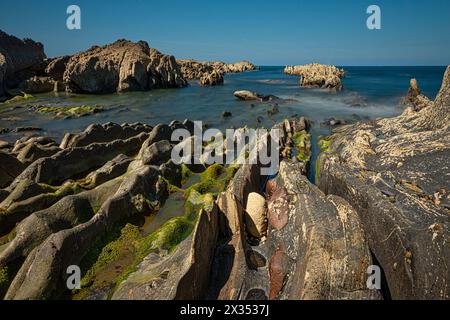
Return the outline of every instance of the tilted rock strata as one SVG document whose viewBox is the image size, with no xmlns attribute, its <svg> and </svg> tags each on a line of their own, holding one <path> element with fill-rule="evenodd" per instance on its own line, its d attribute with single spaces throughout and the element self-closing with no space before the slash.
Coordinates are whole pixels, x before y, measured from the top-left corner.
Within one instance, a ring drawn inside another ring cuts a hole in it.
<svg viewBox="0 0 450 320">
<path fill-rule="evenodd" d="M 339 195 L 351 203 L 358 212 L 369 241 L 370 248 L 384 270 L 391 295 L 393 299 L 446 299 L 450 297 L 448 263 L 450 259 L 449 241 L 450 229 L 448 216 L 450 208 L 448 176 L 450 169 L 450 66 L 445 73 L 441 89 L 434 102 L 418 111 L 408 108 L 401 116 L 347 126 L 337 129 L 324 145 L 324 152 L 318 158 L 318 185 L 327 193 Z"/>
<path fill-rule="evenodd" d="M 119 40 L 111 44 L 101 47 L 94 47 L 84 52 L 72 56 L 68 62 L 64 74 L 63 79 L 67 91 L 72 92 L 99 93 L 122 92 L 153 89 L 160 88 L 174 88 L 186 86 L 186 81 L 183 77 L 174 57 L 161 54 L 157 50 L 150 48 L 146 42 L 142 41 L 135 43 L 125 40 Z"/>
</svg>

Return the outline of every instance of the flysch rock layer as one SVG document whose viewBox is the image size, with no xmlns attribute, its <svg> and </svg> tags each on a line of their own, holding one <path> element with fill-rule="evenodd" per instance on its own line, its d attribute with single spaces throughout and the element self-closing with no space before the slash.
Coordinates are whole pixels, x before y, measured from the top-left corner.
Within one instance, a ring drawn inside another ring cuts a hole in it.
<svg viewBox="0 0 450 320">
<path fill-rule="evenodd" d="M 317 183 L 325 193 L 339 195 L 348 201 L 357 210 L 368 239 L 371 251 L 383 268 L 392 298 L 397 299 L 448 299 L 450 294 L 448 261 L 450 261 L 449 238 L 450 232 L 449 218 L 450 208 L 449 196 L 450 166 L 450 66 L 445 73 L 441 89 L 435 101 L 416 111 L 412 108 L 407 108 L 403 114 L 397 117 L 346 126 L 337 129 L 332 136 L 328 138 L 323 152 L 319 157 L 317 165 L 318 176 Z"/>
</svg>

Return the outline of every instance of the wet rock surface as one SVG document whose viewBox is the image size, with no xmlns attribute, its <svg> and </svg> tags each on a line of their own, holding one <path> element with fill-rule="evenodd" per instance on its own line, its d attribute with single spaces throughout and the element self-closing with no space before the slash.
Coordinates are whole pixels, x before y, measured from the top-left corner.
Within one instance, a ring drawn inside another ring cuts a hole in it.
<svg viewBox="0 0 450 320">
<path fill-rule="evenodd" d="M 371 250 L 383 269 L 386 277 L 390 293 L 393 299 L 449 299 L 449 274 L 447 265 L 450 258 L 449 244 L 449 182 L 450 136 L 450 68 L 447 68 L 440 91 L 435 101 L 422 108 L 415 109 L 407 108 L 403 114 L 397 117 L 356 124 L 339 128 L 332 136 L 323 141 L 322 148 L 324 152 L 320 155 L 317 163 L 318 173 L 317 182 L 321 189 L 328 194 L 336 194 L 346 199 L 357 211 L 368 239 Z M 418 92 L 417 87 L 412 81 L 409 97 L 415 99 Z"/>
</svg>

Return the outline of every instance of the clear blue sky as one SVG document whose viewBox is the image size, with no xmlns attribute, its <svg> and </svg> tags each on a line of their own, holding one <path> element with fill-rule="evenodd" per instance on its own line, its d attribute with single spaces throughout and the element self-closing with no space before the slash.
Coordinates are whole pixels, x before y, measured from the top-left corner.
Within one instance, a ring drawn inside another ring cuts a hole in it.
<svg viewBox="0 0 450 320">
<path fill-rule="evenodd" d="M 450 0 L 444 0 L 264 0 L 170 0 L 111 0 L 107 1 L 93 0 L 27 0 L 1 0 L 0 29 L 22 38 L 29 37 L 43 43 L 48 56 L 68 54 L 87 49 L 93 44 L 102 45 L 120 38 L 148 41 L 151 46 L 180 58 L 217 59 L 229 62 L 246 59 L 260 65 L 275 65 L 298 64 L 316 61 L 341 65 L 450 65 Z M 382 30 L 372 32 L 366 28 L 366 8 L 373 3 L 382 8 Z M 82 29 L 73 31 L 66 30 L 66 7 L 71 4 L 80 5 L 82 13 Z"/>
</svg>

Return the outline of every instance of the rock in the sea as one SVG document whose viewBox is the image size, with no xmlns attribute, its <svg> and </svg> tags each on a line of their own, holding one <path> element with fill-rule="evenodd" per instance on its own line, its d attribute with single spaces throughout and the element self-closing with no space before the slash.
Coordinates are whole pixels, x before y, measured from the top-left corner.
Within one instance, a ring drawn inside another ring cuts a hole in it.
<svg viewBox="0 0 450 320">
<path fill-rule="evenodd" d="M 407 92 L 406 96 L 401 99 L 400 104 L 410 106 L 416 111 L 418 111 L 431 105 L 433 102 L 428 99 L 428 97 L 424 96 L 421 92 L 420 88 L 416 79 L 414 79 L 414 78 L 410 80 L 410 86 Z"/>
<path fill-rule="evenodd" d="M 247 230 L 250 235 L 256 238 L 261 238 L 266 236 L 267 232 L 267 210 L 266 201 L 264 197 L 257 193 L 253 192 L 248 195 L 245 220 Z"/>
<path fill-rule="evenodd" d="M 21 40 L 0 30 L 0 96 L 2 96 L 2 89 L 13 88 L 17 86 L 20 82 L 33 76 L 38 72 L 45 68 L 44 59 L 46 58 L 42 44 L 29 39 Z"/>
<path fill-rule="evenodd" d="M 256 70 L 256 66 L 250 62 L 248 61 L 241 61 L 236 63 L 228 64 L 223 64 L 221 68 L 221 70 L 225 73 L 237 73 Z"/>
<path fill-rule="evenodd" d="M 254 101 L 265 102 L 276 101 L 281 100 L 281 99 L 273 95 L 263 95 L 256 92 L 254 92 L 246 90 L 239 90 L 241 91 L 236 91 L 234 92 L 234 96 L 240 100 L 249 101 Z"/>
<path fill-rule="evenodd" d="M 219 85 L 223 84 L 224 80 L 223 78 L 223 74 L 218 71 L 215 70 L 209 73 L 205 73 L 200 79 L 200 85 L 203 86 L 212 86 Z"/>
<path fill-rule="evenodd" d="M 260 101 L 262 100 L 262 96 L 260 94 L 246 90 L 240 90 L 242 91 L 238 91 L 234 92 L 234 96 L 239 99 L 242 100 L 249 101 L 256 100 Z"/>
<path fill-rule="evenodd" d="M 177 61 L 181 68 L 181 72 L 185 78 L 190 80 L 197 79 L 201 79 L 206 74 L 210 74 L 215 71 L 219 74 L 223 75 L 225 73 L 234 73 L 255 70 L 256 68 L 253 64 L 247 61 L 243 61 L 231 64 L 227 64 L 223 62 L 219 61 L 207 62 L 202 62 L 191 59 L 178 59 Z"/>
<path fill-rule="evenodd" d="M 343 87 L 341 79 L 345 75 L 345 71 L 334 66 L 329 65 L 325 65 L 314 63 L 310 64 L 301 66 L 287 66 L 284 70 L 285 74 L 296 75 L 301 76 L 300 83 L 301 87 L 331 89 L 337 91 L 341 91 Z"/>
<path fill-rule="evenodd" d="M 140 41 L 136 43 L 125 40 L 119 40 L 103 47 L 94 47 L 84 52 L 72 56 L 68 62 L 64 74 L 64 81 L 67 91 L 85 93 L 101 93 L 122 92 L 144 90 L 160 88 L 173 88 L 182 87 L 187 84 L 181 73 L 180 69 L 173 56 L 167 56 L 162 54 L 156 50 L 149 47 L 145 41 Z"/>
<path fill-rule="evenodd" d="M 401 116 L 341 127 L 321 144 L 323 152 L 317 161 L 316 180 L 321 189 L 328 194 L 333 194 L 343 197 L 356 209 L 368 238 L 370 248 L 385 274 L 390 294 L 393 299 L 450 299 L 450 275 L 448 271 L 450 231 L 449 209 L 450 197 L 449 176 L 450 168 L 450 66 L 445 73 L 441 89 L 434 102 L 417 111 L 408 108 Z M 411 92 L 418 93 L 413 83 Z"/>
</svg>

